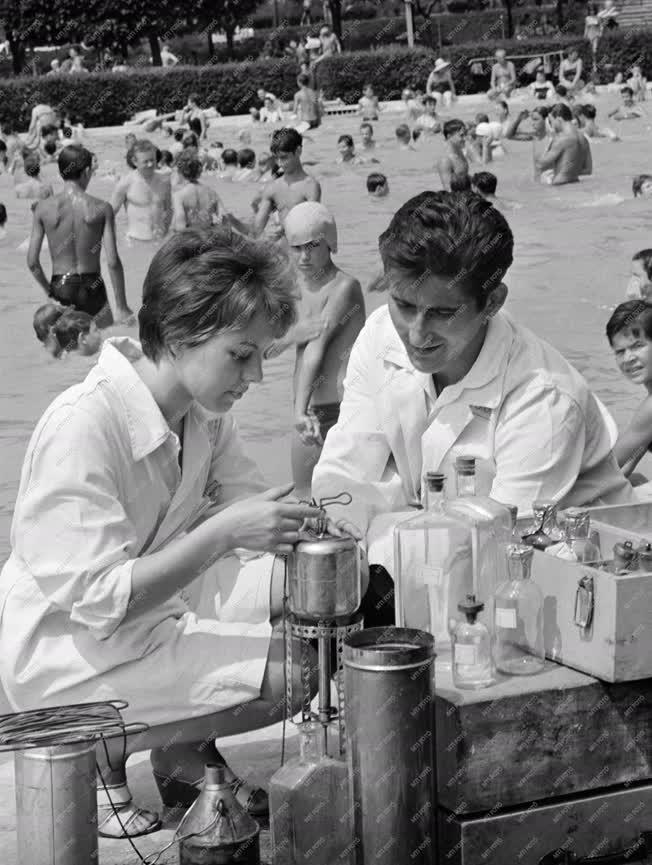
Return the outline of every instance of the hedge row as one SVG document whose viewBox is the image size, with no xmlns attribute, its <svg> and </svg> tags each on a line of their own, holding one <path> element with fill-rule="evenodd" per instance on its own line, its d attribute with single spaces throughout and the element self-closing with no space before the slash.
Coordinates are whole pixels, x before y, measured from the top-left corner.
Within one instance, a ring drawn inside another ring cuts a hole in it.
<svg viewBox="0 0 652 865">
<path fill-rule="evenodd" d="M 285 100 L 290 100 L 296 89 L 297 66 L 291 58 L 198 67 L 177 67 L 173 69 L 150 69 L 119 74 L 112 73 L 34 78 L 18 78 L 0 83 L 0 123 L 11 121 L 20 128 L 27 128 L 32 105 L 41 102 L 61 106 L 79 115 L 88 127 L 121 124 L 137 111 L 156 107 L 162 112 L 172 111 L 184 104 L 189 92 L 197 91 L 203 104 L 214 105 L 225 115 L 246 113 L 259 87 L 263 87 Z M 427 48 L 410 49 L 394 47 L 372 51 L 347 53 L 325 60 L 318 66 L 317 80 L 327 99 L 339 97 L 350 104 L 358 101 L 364 82 L 372 82 L 381 100 L 397 99 L 406 85 L 423 86 L 434 63 L 435 52 Z M 490 40 L 451 47 L 446 53 L 452 64 L 458 91 L 463 94 L 479 92 L 487 88 L 488 63 L 482 75 L 474 74 L 469 59 L 476 57 L 490 57 L 499 43 L 513 54 L 554 52 L 576 44 L 589 70 L 591 63 L 589 44 L 577 37 L 557 37 L 554 41 L 536 40 L 497 43 Z M 652 78 L 652 32 L 631 30 L 605 36 L 600 42 L 597 59 L 598 78 L 602 83 L 612 80 L 616 71 L 626 72 L 634 64 L 640 64 L 646 77 Z"/>
</svg>

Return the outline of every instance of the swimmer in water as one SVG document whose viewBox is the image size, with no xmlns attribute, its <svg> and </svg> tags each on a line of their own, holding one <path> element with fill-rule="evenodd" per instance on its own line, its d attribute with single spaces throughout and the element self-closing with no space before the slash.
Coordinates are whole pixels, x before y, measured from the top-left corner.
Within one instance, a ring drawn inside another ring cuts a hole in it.
<svg viewBox="0 0 652 865">
<path fill-rule="evenodd" d="M 630 278 L 627 285 L 626 292 L 627 299 L 642 299 L 649 303 L 652 302 L 652 249 L 643 249 L 636 253 L 632 259 Z"/>
<path fill-rule="evenodd" d="M 373 152 L 376 148 L 376 143 L 374 139 L 374 133 L 373 126 L 368 122 L 363 122 L 360 126 L 360 137 L 362 150 L 366 152 Z"/>
<path fill-rule="evenodd" d="M 567 105 L 557 104 L 552 108 L 548 117 L 548 121 L 555 136 L 549 148 L 536 159 L 536 167 L 541 177 L 541 182 L 548 185 L 560 185 L 577 182 L 581 174 L 590 173 L 590 147 L 588 141 L 574 125 L 572 111 Z"/>
<path fill-rule="evenodd" d="M 388 181 L 385 175 L 379 172 L 373 172 L 367 176 L 366 185 L 367 191 L 372 198 L 385 198 L 389 193 L 389 186 Z"/>
<path fill-rule="evenodd" d="M 620 121 L 624 120 L 637 119 L 643 117 L 643 110 L 634 104 L 634 93 L 631 87 L 625 86 L 620 91 L 622 99 L 622 105 L 612 111 L 608 115 L 609 118 L 613 118 Z"/>
<path fill-rule="evenodd" d="M 34 210 L 33 223 L 26 262 L 32 274 L 50 299 L 64 306 L 72 306 L 95 318 L 99 326 L 105 327 L 117 323 L 134 324 L 134 316 L 126 301 L 123 266 L 117 249 L 113 209 L 107 202 L 89 195 L 86 190 L 93 174 L 93 154 L 80 145 L 68 145 L 61 151 L 58 161 L 60 174 L 64 184 L 63 192 L 37 204 Z M 116 301 L 115 320 L 111 311 L 101 273 L 100 258 L 103 243 Z M 48 239 L 53 271 L 51 279 L 47 279 L 40 262 L 40 254 L 44 238 Z"/>
<path fill-rule="evenodd" d="M 320 126 L 322 113 L 321 104 L 317 93 L 311 86 L 312 81 L 310 75 L 306 74 L 299 74 L 297 81 L 299 88 L 294 98 L 293 110 L 297 117 L 298 123 L 307 124 L 309 129 L 313 129 Z"/>
<path fill-rule="evenodd" d="M 505 97 L 509 97 L 516 86 L 516 74 L 513 62 L 506 59 L 506 52 L 503 48 L 495 51 L 495 62 L 492 67 L 491 74 L 490 88 L 487 95 L 489 99 Z"/>
<path fill-rule="evenodd" d="M 580 121 L 580 128 L 587 137 L 591 139 L 596 139 L 607 138 L 614 142 L 618 142 L 622 139 L 610 128 L 599 128 L 596 121 L 597 112 L 596 107 L 591 104 L 585 104 L 579 107 L 581 112 Z"/>
<path fill-rule="evenodd" d="M 89 356 L 96 354 L 102 344 L 102 337 L 95 320 L 90 316 L 73 308 L 65 308 L 53 303 L 48 303 L 38 309 L 34 315 L 33 326 L 38 339 L 52 356 L 58 358 L 65 354 L 76 350 L 80 355 Z"/>
<path fill-rule="evenodd" d="M 17 198 L 43 200 L 53 195 L 53 190 L 50 184 L 43 181 L 40 176 L 40 159 L 38 153 L 34 151 L 30 153 L 24 158 L 23 169 L 27 179 L 15 185 L 15 193 Z"/>
<path fill-rule="evenodd" d="M 446 153 L 437 161 L 436 165 L 444 191 L 451 191 L 451 183 L 453 179 L 462 180 L 469 176 L 469 164 L 464 151 L 466 143 L 467 129 L 465 123 L 457 118 L 444 122 L 443 133 L 446 144 Z"/>
<path fill-rule="evenodd" d="M 186 149 L 178 158 L 176 166 L 179 176 L 183 182 L 174 192 L 172 201 L 173 209 L 172 229 L 177 232 L 190 228 L 208 228 L 219 221 L 220 214 L 223 210 L 222 204 L 218 195 L 212 188 L 200 182 L 200 178 L 202 171 L 202 164 L 200 158 L 190 149 Z"/>
<path fill-rule="evenodd" d="M 250 148 L 243 148 L 238 153 L 238 172 L 233 175 L 233 182 L 257 182 L 259 175 L 256 169 L 256 153 Z"/>
<path fill-rule="evenodd" d="M 516 117 L 510 117 L 509 106 L 505 100 L 497 100 L 496 105 L 496 114 L 498 123 L 500 123 L 501 135 L 502 139 L 516 139 L 530 141 L 532 136 L 528 133 L 518 132 L 520 124 L 529 116 L 529 111 L 526 109 L 521 110 Z"/>
<path fill-rule="evenodd" d="M 292 461 L 293 477 L 297 496 L 310 498 L 312 474 L 328 432 L 337 423 L 341 398 L 341 382 L 350 351 L 365 321 L 365 302 L 359 281 L 338 268 L 330 256 L 337 251 L 337 229 L 332 215 L 321 203 L 305 202 L 291 209 L 285 218 L 285 230 L 291 256 L 296 266 L 301 294 L 299 322 L 321 322 L 318 334 L 299 343 L 295 332 L 296 358 L 294 374 L 294 421 L 295 431 L 292 444 Z"/>
<path fill-rule="evenodd" d="M 412 138 L 409 126 L 406 124 L 402 124 L 395 128 L 395 135 L 399 149 L 403 151 L 414 151 L 415 148 L 412 144 Z"/>
<path fill-rule="evenodd" d="M 232 148 L 227 148 L 222 151 L 221 158 L 223 169 L 219 175 L 220 179 L 227 181 L 233 181 L 235 176 L 239 172 L 238 159 L 238 152 Z"/>
<path fill-rule="evenodd" d="M 363 91 L 363 95 L 358 103 L 358 113 L 362 115 L 363 120 L 377 121 L 380 110 L 379 100 L 375 93 L 371 84 L 365 84 Z"/>
<path fill-rule="evenodd" d="M 652 175 L 642 174 L 633 178 L 632 185 L 632 191 L 634 198 L 640 197 L 643 198 L 652 198 Z"/>
<path fill-rule="evenodd" d="M 547 106 L 538 106 L 531 111 L 530 119 L 533 136 L 533 154 L 534 176 L 535 182 L 540 182 L 541 171 L 538 167 L 538 160 L 550 149 L 552 142 L 552 137 L 551 132 L 547 124 L 547 120 L 550 110 Z"/>
<path fill-rule="evenodd" d="M 648 452 L 652 444 L 652 306 L 642 300 L 629 300 L 619 305 L 613 313 L 606 326 L 606 334 L 620 370 L 627 379 L 634 384 L 646 387 L 647 395 L 636 411 L 626 430 L 620 434 L 614 448 L 614 454 L 625 476 L 630 477 L 643 456 Z M 635 486 L 637 485 L 635 478 L 630 478 Z"/>
<path fill-rule="evenodd" d="M 114 192 L 111 204 L 116 215 L 124 204 L 127 215 L 127 239 L 134 241 L 148 242 L 162 238 L 167 234 L 172 217 L 171 186 L 170 175 L 161 174 L 156 171 L 156 147 L 148 140 L 137 140 L 132 149 L 135 169 L 118 183 Z"/>
<path fill-rule="evenodd" d="M 429 95 L 424 98 L 423 106 L 424 104 L 423 113 L 416 119 L 415 126 L 423 132 L 430 134 L 435 134 L 441 132 L 442 128 L 441 123 L 436 113 L 437 100 L 434 95 Z"/>
<path fill-rule="evenodd" d="M 301 160 L 303 138 L 295 129 L 284 128 L 273 132 L 270 150 L 283 172 L 282 176 L 274 180 L 264 187 L 259 207 L 254 222 L 254 234 L 261 234 L 274 210 L 278 212 L 281 223 L 292 208 L 302 202 L 319 202 L 321 198 L 321 188 L 319 182 L 304 170 Z"/>
</svg>

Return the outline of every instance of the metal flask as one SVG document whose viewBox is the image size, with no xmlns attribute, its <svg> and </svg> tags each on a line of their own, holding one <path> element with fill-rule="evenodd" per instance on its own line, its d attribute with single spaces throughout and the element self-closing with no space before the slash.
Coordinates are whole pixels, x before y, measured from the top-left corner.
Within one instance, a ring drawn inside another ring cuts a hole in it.
<svg viewBox="0 0 652 865">
<path fill-rule="evenodd" d="M 200 795 L 184 816 L 177 830 L 180 851 L 179 856 L 180 865 L 250 865 L 260 865 L 259 825 L 236 800 L 231 784 L 225 781 L 225 769 L 222 765 L 206 764 L 204 782 Z"/>
<path fill-rule="evenodd" d="M 361 604 L 361 583 L 359 550 L 355 539 L 349 536 L 339 537 L 328 535 L 314 535 L 299 541 L 288 558 L 288 572 L 290 611 L 299 617 L 317 620 L 330 620 L 354 614 Z"/>
</svg>

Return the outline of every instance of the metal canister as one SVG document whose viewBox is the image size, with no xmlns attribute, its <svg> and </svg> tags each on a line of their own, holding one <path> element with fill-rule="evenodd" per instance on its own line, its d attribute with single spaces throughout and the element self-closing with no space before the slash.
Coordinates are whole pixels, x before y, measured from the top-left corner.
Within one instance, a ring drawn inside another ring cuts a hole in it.
<svg viewBox="0 0 652 865">
<path fill-rule="evenodd" d="M 389 627 L 367 629 L 347 637 L 344 645 L 345 691 L 348 747 L 353 792 L 355 855 L 356 865 L 432 865 L 437 861 L 436 840 L 434 687 L 434 637 L 421 630 Z"/>
<path fill-rule="evenodd" d="M 626 572 L 636 570 L 638 563 L 638 554 L 631 541 L 628 540 L 616 543 L 613 548 L 614 566 L 614 571 L 617 573 L 622 571 Z"/>
<path fill-rule="evenodd" d="M 638 550 L 638 566 L 639 570 L 648 573 L 652 573 L 652 543 L 647 542 L 641 545 Z"/>
<path fill-rule="evenodd" d="M 15 755 L 15 782 L 17 817 L 18 862 L 34 865 L 97 865 L 98 853 L 95 745 L 91 742 L 80 743 L 17 751 Z"/>
<path fill-rule="evenodd" d="M 357 542 L 351 536 L 339 537 L 324 535 L 299 541 L 288 558 L 288 573 L 290 609 L 297 616 L 315 620 L 334 619 L 341 616 L 349 616 L 357 611 L 361 603 L 361 587 L 360 558 Z"/>
</svg>

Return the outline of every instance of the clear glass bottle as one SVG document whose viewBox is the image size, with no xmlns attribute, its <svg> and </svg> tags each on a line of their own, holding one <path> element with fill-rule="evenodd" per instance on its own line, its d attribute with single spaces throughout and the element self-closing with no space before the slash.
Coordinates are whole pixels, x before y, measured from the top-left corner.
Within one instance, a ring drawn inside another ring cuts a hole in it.
<svg viewBox="0 0 652 865">
<path fill-rule="evenodd" d="M 445 511 L 445 477 L 442 473 L 428 472 L 425 477 L 425 501 L 427 509 L 399 523 L 394 530 L 394 558 L 396 621 L 399 627 L 417 628 L 434 634 L 438 665 L 450 662 L 450 641 L 449 620 L 459 601 L 465 598 L 466 594 L 473 591 L 472 546 L 471 531 L 465 521 Z"/>
<path fill-rule="evenodd" d="M 321 724 L 312 721 L 299 724 L 300 756 L 285 763 L 271 778 L 269 792 L 273 858 L 275 865 L 353 865 L 354 857 L 352 806 L 346 761 L 322 755 L 323 729 Z"/>
<path fill-rule="evenodd" d="M 564 533 L 558 523 L 557 506 L 553 500 L 545 499 L 534 500 L 532 507 L 533 511 L 533 520 L 523 533 L 523 541 L 542 551 L 553 544 L 558 543 L 564 539 Z"/>
<path fill-rule="evenodd" d="M 587 509 L 572 507 L 565 510 L 565 540 L 561 543 L 548 547 L 545 551 L 549 554 L 572 561 L 598 565 L 602 562 L 602 558 L 599 543 L 599 534 L 595 531 L 591 533 L 590 524 L 590 515 Z"/>
<path fill-rule="evenodd" d="M 465 521 L 471 530 L 473 549 L 473 585 L 472 592 L 478 597 L 492 597 L 498 584 L 506 580 L 507 572 L 504 551 L 505 544 L 511 539 L 512 529 L 512 516 L 508 507 L 486 496 L 476 494 L 475 475 L 475 457 L 458 457 L 455 465 L 457 484 L 457 497 L 445 501 L 445 512 Z M 494 630 L 492 605 L 479 616 L 493 636 Z M 456 626 L 457 622 L 451 622 L 451 631 Z"/>
<path fill-rule="evenodd" d="M 484 609 L 484 604 L 476 600 L 475 594 L 468 594 L 465 602 L 458 604 L 458 610 L 465 615 L 465 619 L 458 622 L 452 634 L 453 668 L 453 683 L 457 688 L 475 690 L 490 686 L 495 682 L 495 670 L 492 656 L 491 639 L 488 629 L 482 622 L 477 621 L 478 614 Z"/>
<path fill-rule="evenodd" d="M 513 675 L 527 675 L 536 673 L 543 669 L 545 661 L 543 626 L 543 594 L 539 586 L 529 578 L 534 550 L 530 545 L 508 545 L 507 554 L 509 578 L 497 588 L 494 598 L 494 612 L 496 633 L 494 654 L 497 671 Z"/>
</svg>

